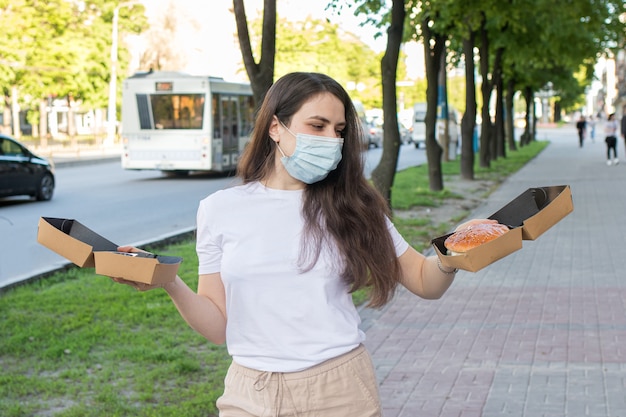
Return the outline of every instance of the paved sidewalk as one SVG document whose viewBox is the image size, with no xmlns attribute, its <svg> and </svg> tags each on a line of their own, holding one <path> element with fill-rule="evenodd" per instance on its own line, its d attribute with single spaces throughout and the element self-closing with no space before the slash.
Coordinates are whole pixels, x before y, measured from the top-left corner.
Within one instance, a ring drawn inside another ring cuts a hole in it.
<svg viewBox="0 0 626 417">
<path fill-rule="evenodd" d="M 570 184 L 575 211 L 533 242 L 525 241 L 522 249 L 476 273 L 460 272 L 450 290 L 440 300 L 426 301 L 402 291 L 382 311 L 362 310 L 363 324 L 376 368 L 386 417 L 579 417 L 626 417 L 626 244 L 626 161 L 623 141 L 619 139 L 618 150 L 623 162 L 618 166 L 605 165 L 605 146 L 601 138 L 579 149 L 574 128 L 543 130 L 538 139 L 548 138 L 552 141 L 545 151 L 501 186 L 469 217 L 487 217 L 529 187 Z"/>
</svg>

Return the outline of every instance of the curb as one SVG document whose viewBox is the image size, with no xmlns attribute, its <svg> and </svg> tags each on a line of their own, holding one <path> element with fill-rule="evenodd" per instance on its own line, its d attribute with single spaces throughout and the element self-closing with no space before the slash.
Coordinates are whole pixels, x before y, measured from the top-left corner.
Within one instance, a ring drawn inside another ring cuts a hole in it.
<svg viewBox="0 0 626 417">
<path fill-rule="evenodd" d="M 106 163 L 116 161 L 120 161 L 121 155 L 111 155 L 109 156 L 97 156 L 89 157 L 65 158 L 61 157 L 56 159 L 54 158 L 48 158 L 54 165 L 55 168 L 65 167 L 82 166 L 86 165 L 95 164 Z"/>
<path fill-rule="evenodd" d="M 48 277 L 60 272 L 66 271 L 73 268 L 79 268 L 79 267 L 70 262 L 63 262 L 60 266 L 36 272 L 32 275 L 17 277 L 12 281 L 0 287 L 0 294 L 5 291 L 19 286 L 23 284 L 31 283 Z M 187 239 L 195 236 L 196 228 L 183 229 L 168 235 L 164 235 L 144 241 L 131 244 L 131 246 L 140 247 L 144 247 L 149 246 L 159 248 L 167 246 L 171 244 L 180 242 Z"/>
</svg>

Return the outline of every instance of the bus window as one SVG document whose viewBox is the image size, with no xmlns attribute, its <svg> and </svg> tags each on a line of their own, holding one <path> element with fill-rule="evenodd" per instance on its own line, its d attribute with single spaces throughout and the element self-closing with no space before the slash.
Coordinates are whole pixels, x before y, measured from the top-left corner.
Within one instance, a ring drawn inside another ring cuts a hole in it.
<svg viewBox="0 0 626 417">
<path fill-rule="evenodd" d="M 189 107 L 182 107 L 179 114 L 180 124 L 181 128 L 191 128 L 191 113 L 189 109 Z"/>
<path fill-rule="evenodd" d="M 240 137 L 249 137 L 253 128 L 254 122 L 254 115 L 255 109 L 254 102 L 254 98 L 250 96 L 240 96 L 239 100 L 239 104 L 241 116 L 241 128 Z"/>
<path fill-rule="evenodd" d="M 159 129 L 202 129 L 204 106 L 204 97 L 199 94 L 177 95 L 156 95 L 150 95 L 150 102 L 153 118 L 154 128 Z M 145 129 L 145 125 L 149 118 L 144 115 L 141 119 L 141 128 Z M 139 108 L 145 113 L 150 110 L 145 110 L 146 105 Z M 137 98 L 139 105 L 140 99 L 139 94 Z"/>
<path fill-rule="evenodd" d="M 139 116 L 140 126 L 141 129 L 152 129 L 152 123 L 151 114 L 148 102 L 148 95 L 144 94 L 137 94 L 136 97 Z"/>
<path fill-rule="evenodd" d="M 214 133 L 212 138 L 217 139 L 221 138 L 220 121 L 220 112 L 219 99 L 219 95 L 213 93 L 212 98 L 212 107 L 211 105 L 212 113 L 212 124 Z"/>
<path fill-rule="evenodd" d="M 203 127 L 204 111 L 204 107 L 205 99 L 204 95 L 194 95 L 193 100 L 191 116 L 191 120 L 190 129 L 202 129 Z"/>
</svg>

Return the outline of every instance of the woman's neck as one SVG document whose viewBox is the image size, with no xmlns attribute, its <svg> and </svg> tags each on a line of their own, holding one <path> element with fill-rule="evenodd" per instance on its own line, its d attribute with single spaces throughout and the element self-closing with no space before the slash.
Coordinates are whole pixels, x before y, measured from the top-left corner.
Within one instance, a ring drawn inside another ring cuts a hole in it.
<svg viewBox="0 0 626 417">
<path fill-rule="evenodd" d="M 306 188 L 306 184 L 290 176 L 287 172 L 279 158 L 276 158 L 276 161 L 274 169 L 269 175 L 260 181 L 266 187 L 274 189 L 287 190 L 298 190 Z"/>
</svg>

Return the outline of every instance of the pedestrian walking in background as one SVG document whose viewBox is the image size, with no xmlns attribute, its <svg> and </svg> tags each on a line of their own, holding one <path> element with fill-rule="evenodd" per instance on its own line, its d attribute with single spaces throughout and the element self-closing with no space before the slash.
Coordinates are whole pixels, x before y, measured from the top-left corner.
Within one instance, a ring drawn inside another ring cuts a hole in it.
<svg viewBox="0 0 626 417">
<path fill-rule="evenodd" d="M 615 114 L 613 113 L 609 115 L 609 116 L 604 126 L 605 136 L 605 141 L 607 148 L 607 165 L 618 164 L 619 160 L 617 156 L 617 133 L 618 127 L 617 122 L 615 119 Z M 611 159 L 611 150 L 614 157 L 613 162 Z"/>
<path fill-rule="evenodd" d="M 579 147 L 583 148 L 584 135 L 585 137 L 586 131 L 586 122 L 585 118 L 582 114 L 576 124 L 576 127 L 578 132 L 579 142 Z"/>
<path fill-rule="evenodd" d="M 620 131 L 623 139 L 624 140 L 625 148 L 626 150 L 626 106 L 623 106 L 622 111 L 621 124 L 620 122 L 621 127 Z"/>
<path fill-rule="evenodd" d="M 595 132 L 596 122 L 594 117 L 592 116 L 594 115 L 590 115 L 589 118 L 588 122 L 589 132 L 589 136 L 591 140 L 592 143 L 596 142 L 595 141 Z"/>
<path fill-rule="evenodd" d="M 440 298 L 453 282 L 456 270 L 443 267 L 436 256 L 426 257 L 411 247 L 394 227 L 386 200 L 373 188 L 363 175 L 362 136 L 359 119 L 351 99 L 341 85 L 326 75 L 315 73 L 290 73 L 279 79 L 268 91 L 258 112 L 251 138 L 236 169 L 241 184 L 212 194 L 200 202 L 197 218 L 197 252 L 199 260 L 199 281 L 196 293 L 179 277 L 163 286 L 186 322 L 209 341 L 226 344 L 233 361 L 226 376 L 224 394 L 216 401 L 220 417 L 305 416 L 378 417 L 382 412 L 372 361 L 363 344 L 365 334 L 359 328 L 360 318 L 350 294 L 357 289 L 369 288 L 370 306 L 381 307 L 391 300 L 399 284 L 418 296 L 429 299 Z M 146 291 L 157 287 L 113 277 L 115 281 Z M 492 220 L 472 220 L 456 228 L 461 229 L 477 222 L 496 222 Z M 140 251 L 129 246 L 118 249 L 125 252 Z"/>
</svg>

